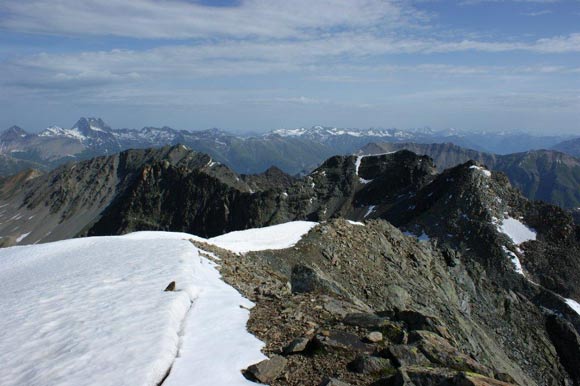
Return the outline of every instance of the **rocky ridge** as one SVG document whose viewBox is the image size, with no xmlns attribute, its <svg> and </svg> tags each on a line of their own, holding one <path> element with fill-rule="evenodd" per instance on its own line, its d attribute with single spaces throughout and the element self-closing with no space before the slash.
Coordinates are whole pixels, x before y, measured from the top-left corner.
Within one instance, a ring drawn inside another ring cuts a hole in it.
<svg viewBox="0 0 580 386">
<path fill-rule="evenodd" d="M 431 157 L 440 172 L 472 160 L 484 165 L 491 170 L 503 172 L 507 175 L 512 185 L 520 190 L 528 199 L 544 201 L 570 209 L 580 207 L 580 160 L 569 155 L 553 150 L 532 150 L 520 153 L 501 155 L 483 152 L 465 148 L 449 143 L 434 143 L 430 144 L 410 143 L 371 143 L 359 150 L 359 154 L 378 154 L 390 151 L 409 150 L 417 154 Z"/>
<path fill-rule="evenodd" d="M 272 359 L 246 371 L 246 376 L 252 380 L 273 385 L 518 385 L 575 385 L 580 381 L 568 361 L 576 357 L 562 351 L 561 339 L 576 338 L 580 320 L 571 313 L 564 315 L 537 304 L 537 298 L 550 293 L 537 285 L 525 289 L 498 283 L 482 264 L 467 255 L 457 254 L 455 263 L 450 264 L 447 250 L 434 242 L 420 242 L 415 237 L 405 235 L 384 220 L 374 220 L 359 224 L 341 220 L 332 220 L 315 228 L 294 247 L 286 250 L 255 252 L 239 255 L 205 244 L 198 246 L 220 257 L 221 271 L 225 279 L 256 304 L 251 313 L 248 329 L 267 344 L 264 351 Z M 503 272 L 508 280 L 515 280 L 509 268 Z"/>
<path fill-rule="evenodd" d="M 4 181 L 3 206 L 0 211 L 2 241 L 4 245 L 50 241 L 82 235 L 110 235 L 142 230 L 162 230 L 181 231 L 208 237 L 231 231 L 276 224 L 294 220 L 323 221 L 339 217 L 357 221 L 381 218 L 408 232 L 424 238 L 435 237 L 453 251 L 473 254 L 483 264 L 500 272 L 513 265 L 510 261 L 515 256 L 530 279 L 566 297 L 580 298 L 580 275 L 574 267 L 580 266 L 580 233 L 571 216 L 557 207 L 529 201 L 510 185 L 505 175 L 490 172 L 472 161 L 438 174 L 430 158 L 405 151 L 373 156 L 336 156 L 329 159 L 309 175 L 297 180 L 275 169 L 258 176 L 241 176 L 206 155 L 194 152 L 181 145 L 154 150 L 136 150 L 64 166 L 48 174 L 32 179 L 25 177 L 23 187 L 16 187 L 21 175 Z M 500 231 L 500 225 L 508 218 L 518 219 L 539 233 L 535 243 L 516 244 Z"/>
</svg>

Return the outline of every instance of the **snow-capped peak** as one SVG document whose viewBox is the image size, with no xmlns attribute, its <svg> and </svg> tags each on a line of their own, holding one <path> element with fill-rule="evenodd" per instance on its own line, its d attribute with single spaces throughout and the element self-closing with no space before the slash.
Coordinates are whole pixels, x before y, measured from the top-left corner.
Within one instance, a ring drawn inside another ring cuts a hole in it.
<svg viewBox="0 0 580 386">
<path fill-rule="evenodd" d="M 399 130 L 393 129 L 376 129 L 372 128 L 368 129 L 348 129 L 332 127 L 326 127 L 317 125 L 310 128 L 280 129 L 274 130 L 266 134 L 266 136 L 271 135 L 278 135 L 284 137 L 325 137 L 340 136 L 363 137 L 403 137 L 405 133 Z"/>
<path fill-rule="evenodd" d="M 58 126 L 51 126 L 44 130 L 38 134 L 41 137 L 62 137 L 76 139 L 81 141 L 86 140 L 87 137 L 80 132 L 78 128 L 66 129 L 62 128 Z"/>
</svg>

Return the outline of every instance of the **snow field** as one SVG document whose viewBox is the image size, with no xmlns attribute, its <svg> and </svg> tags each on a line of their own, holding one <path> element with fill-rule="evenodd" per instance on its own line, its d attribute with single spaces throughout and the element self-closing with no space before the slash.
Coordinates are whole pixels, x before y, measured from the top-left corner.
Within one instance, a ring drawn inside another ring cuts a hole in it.
<svg viewBox="0 0 580 386">
<path fill-rule="evenodd" d="M 510 217 L 506 217 L 503 221 L 501 225 L 499 225 L 498 230 L 502 233 L 506 234 L 514 243 L 514 244 L 519 245 L 527 241 L 536 240 L 537 235 L 535 231 L 524 224 L 518 220 Z"/>
<path fill-rule="evenodd" d="M 281 249 L 292 246 L 317 223 L 301 221 L 231 233 L 208 240 L 184 233 L 140 232 L 118 237 L 98 237 L 70 240 L 38 245 L 0 249 L 0 384 L 4 386 L 17 385 L 101 385 L 158 385 L 171 369 L 163 384 L 175 386 L 228 385 L 247 385 L 254 384 L 242 377 L 241 370 L 266 358 L 260 351 L 264 344 L 246 331 L 246 325 L 252 303 L 223 281 L 214 263 L 202 256 L 189 239 L 204 241 L 241 253 L 252 250 Z M 176 281 L 176 290 L 172 292 L 163 291 L 171 281 Z"/>
<path fill-rule="evenodd" d="M 251 251 L 258 251 L 270 249 L 281 249 L 288 248 L 294 245 L 312 228 L 318 224 L 317 222 L 299 221 L 295 221 L 262 228 L 258 228 L 241 231 L 232 232 L 224 235 L 208 239 L 207 242 L 228 250 L 239 253 L 245 253 Z"/>
</svg>

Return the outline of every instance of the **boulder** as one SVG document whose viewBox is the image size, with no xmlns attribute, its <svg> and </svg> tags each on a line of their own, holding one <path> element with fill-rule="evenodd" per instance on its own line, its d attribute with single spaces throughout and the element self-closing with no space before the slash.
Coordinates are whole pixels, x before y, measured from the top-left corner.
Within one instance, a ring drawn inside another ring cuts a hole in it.
<svg viewBox="0 0 580 386">
<path fill-rule="evenodd" d="M 410 336 L 410 341 L 419 348 L 422 353 L 432 362 L 444 367 L 456 370 L 473 372 L 489 376 L 493 376 L 493 371 L 479 363 L 471 357 L 460 352 L 445 339 L 434 333 L 429 331 L 413 331 Z"/>
<path fill-rule="evenodd" d="M 340 294 L 341 292 L 340 288 L 323 274 L 318 268 L 306 266 L 307 265 L 299 264 L 292 268 L 290 284 L 291 282 L 291 291 L 294 293 L 309 293 L 313 292 L 324 293 L 333 293 Z"/>
<path fill-rule="evenodd" d="M 349 363 L 348 367 L 351 371 L 362 374 L 378 375 L 383 376 L 388 376 L 393 374 L 397 371 L 389 359 L 374 356 L 364 355 L 358 355 L 353 361 Z"/>
<path fill-rule="evenodd" d="M 345 316 L 343 320 L 343 324 L 360 327 L 371 330 L 377 330 L 392 323 L 387 318 L 379 316 L 375 314 L 369 313 L 350 313 Z"/>
<path fill-rule="evenodd" d="M 427 366 L 431 365 L 431 363 L 418 347 L 409 345 L 391 345 L 386 349 L 381 352 L 381 356 L 385 357 L 390 358 L 397 367 L 418 366 Z"/>
<path fill-rule="evenodd" d="M 380 332 L 376 331 L 372 331 L 365 336 L 365 340 L 368 342 L 373 343 L 377 343 L 383 341 L 383 334 Z"/>
<path fill-rule="evenodd" d="M 318 385 L 321 386 L 351 386 L 350 384 L 339 380 L 335 378 L 326 378 Z"/>
<path fill-rule="evenodd" d="M 281 356 L 275 355 L 270 358 L 253 365 L 252 365 L 245 370 L 244 375 L 251 380 L 256 381 L 263 383 L 269 383 L 273 381 L 283 372 L 285 368 L 288 360 Z"/>
<path fill-rule="evenodd" d="M 164 291 L 167 292 L 171 292 L 175 291 L 176 286 L 176 282 L 175 281 L 171 281 L 167 286 Z"/>
<path fill-rule="evenodd" d="M 329 352 L 342 351 L 364 353 L 373 353 L 375 349 L 374 345 L 367 344 L 361 341 L 357 335 L 342 331 L 336 330 L 332 330 L 324 334 L 319 334 L 314 338 L 315 346 Z"/>
<path fill-rule="evenodd" d="M 310 339 L 306 337 L 300 337 L 296 338 L 287 345 L 282 351 L 286 354 L 292 354 L 301 352 L 305 351 L 307 347 L 310 342 Z"/>
</svg>

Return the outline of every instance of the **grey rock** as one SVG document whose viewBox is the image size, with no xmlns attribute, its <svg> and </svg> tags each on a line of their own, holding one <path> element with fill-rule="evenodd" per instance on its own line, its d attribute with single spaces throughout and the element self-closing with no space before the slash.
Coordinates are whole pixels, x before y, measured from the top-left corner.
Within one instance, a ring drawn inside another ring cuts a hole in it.
<svg viewBox="0 0 580 386">
<path fill-rule="evenodd" d="M 572 324 L 556 315 L 550 315 L 547 319 L 546 327 L 550 337 L 561 359 L 564 366 L 569 374 L 576 384 L 580 384 L 580 337 Z"/>
<path fill-rule="evenodd" d="M 249 378 L 264 383 L 269 383 L 275 380 L 283 372 L 285 368 L 288 360 L 283 357 L 275 355 L 270 358 L 253 365 L 247 368 L 244 374 Z"/>
<path fill-rule="evenodd" d="M 362 327 L 368 329 L 379 329 L 389 324 L 390 322 L 387 318 L 381 317 L 375 314 L 367 313 L 352 313 L 346 315 L 343 320 L 343 323 L 347 325 Z"/>
<path fill-rule="evenodd" d="M 291 275 L 291 287 L 293 293 L 325 292 L 331 292 L 340 293 L 340 289 L 326 278 L 322 272 L 319 269 L 304 265 L 300 264 L 293 267 Z"/>
<path fill-rule="evenodd" d="M 351 384 L 347 383 L 335 378 L 326 378 L 318 385 L 321 386 L 351 386 Z"/>
<path fill-rule="evenodd" d="M 364 355 L 360 355 L 355 358 L 348 366 L 351 371 L 362 374 L 368 374 L 384 376 L 390 375 L 394 374 L 396 370 L 389 359 L 374 356 Z"/>
<path fill-rule="evenodd" d="M 372 353 L 375 351 L 375 346 L 362 342 L 358 336 L 347 332 L 335 330 L 331 330 L 326 335 L 320 334 L 315 336 L 315 342 L 318 347 L 330 352 L 349 352 Z"/>
<path fill-rule="evenodd" d="M 305 350 L 310 342 L 310 339 L 306 337 L 298 337 L 288 344 L 282 351 L 286 354 L 290 354 L 302 352 Z"/>
<path fill-rule="evenodd" d="M 365 336 L 365 340 L 371 343 L 377 343 L 383 341 L 383 334 L 380 332 L 376 331 L 372 331 Z"/>
<path fill-rule="evenodd" d="M 429 366 L 431 363 L 423 353 L 417 347 L 409 345 L 391 345 L 386 349 L 381 352 L 381 355 L 392 359 L 393 363 L 398 367 L 417 366 Z"/>
<path fill-rule="evenodd" d="M 383 292 L 385 300 L 386 305 L 388 309 L 406 309 L 412 300 L 408 292 L 402 287 L 396 284 L 390 284 L 384 288 L 382 292 Z"/>
</svg>

